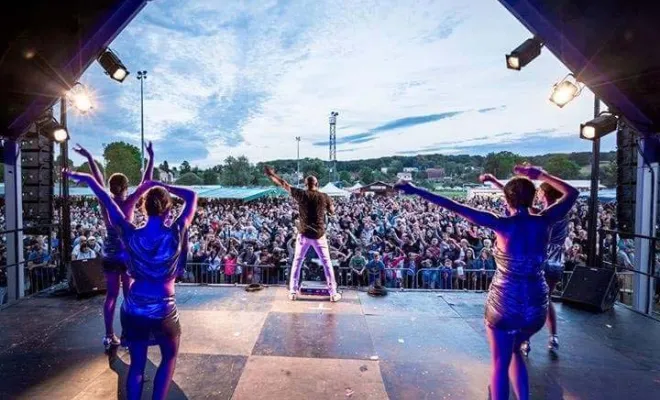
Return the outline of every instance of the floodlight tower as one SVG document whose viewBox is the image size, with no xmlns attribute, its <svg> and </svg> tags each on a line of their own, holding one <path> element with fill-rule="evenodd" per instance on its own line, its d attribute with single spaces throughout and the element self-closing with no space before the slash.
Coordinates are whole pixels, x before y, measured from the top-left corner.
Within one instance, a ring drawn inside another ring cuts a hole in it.
<svg viewBox="0 0 660 400">
<path fill-rule="evenodd" d="M 329 118 L 329 180 L 332 182 L 336 181 L 336 121 L 339 114 L 338 112 L 332 111 Z"/>
</svg>

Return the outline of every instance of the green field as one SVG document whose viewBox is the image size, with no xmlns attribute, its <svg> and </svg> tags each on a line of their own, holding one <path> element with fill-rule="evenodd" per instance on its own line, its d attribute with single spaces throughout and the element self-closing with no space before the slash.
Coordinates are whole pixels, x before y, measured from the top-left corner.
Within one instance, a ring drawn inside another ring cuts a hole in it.
<svg viewBox="0 0 660 400">
<path fill-rule="evenodd" d="M 434 191 L 434 193 L 447 197 L 464 199 L 467 195 L 467 191 L 463 190 L 458 191 L 450 190 L 443 190 L 439 191 Z"/>
</svg>

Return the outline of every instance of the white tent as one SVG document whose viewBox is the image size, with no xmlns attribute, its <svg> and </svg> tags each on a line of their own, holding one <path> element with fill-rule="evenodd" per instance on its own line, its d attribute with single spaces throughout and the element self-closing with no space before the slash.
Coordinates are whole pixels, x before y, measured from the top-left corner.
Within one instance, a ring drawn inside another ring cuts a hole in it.
<svg viewBox="0 0 660 400">
<path fill-rule="evenodd" d="M 346 189 L 350 192 L 353 192 L 358 190 L 363 187 L 362 186 L 360 183 L 356 182 L 354 185 Z"/>
<path fill-rule="evenodd" d="M 350 197 L 351 193 L 337 187 L 332 183 L 329 183 L 319 190 L 324 193 L 325 193 L 331 197 Z"/>
</svg>

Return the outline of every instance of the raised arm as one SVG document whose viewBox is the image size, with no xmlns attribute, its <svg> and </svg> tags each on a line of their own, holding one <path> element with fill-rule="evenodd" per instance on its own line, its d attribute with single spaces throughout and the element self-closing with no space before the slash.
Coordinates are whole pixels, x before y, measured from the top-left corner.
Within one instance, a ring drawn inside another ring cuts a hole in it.
<svg viewBox="0 0 660 400">
<path fill-rule="evenodd" d="M 105 209 L 107 211 L 108 219 L 113 226 L 118 227 L 123 230 L 128 229 L 133 229 L 134 227 L 131 223 L 125 220 L 125 216 L 122 211 L 102 186 L 98 183 L 94 177 L 89 174 L 64 170 L 64 176 L 78 182 L 86 183 L 97 197 L 100 203 Z"/>
<path fill-rule="evenodd" d="M 291 193 L 292 186 L 285 180 L 276 174 L 273 168 L 269 166 L 265 166 L 264 169 L 265 174 L 270 178 L 272 182 L 279 186 L 283 188 L 288 192 Z"/>
<path fill-rule="evenodd" d="M 186 227 L 190 226 L 194 218 L 197 204 L 197 195 L 195 191 L 184 187 L 169 185 L 158 182 L 153 185 L 162 187 L 172 194 L 182 199 L 185 203 L 184 207 L 176 222 L 181 222 Z"/>
<path fill-rule="evenodd" d="M 86 158 L 92 175 L 96 181 L 101 187 L 105 188 L 105 179 L 103 175 L 99 169 L 90 152 L 79 144 L 75 144 L 77 145 L 72 148 L 75 152 Z"/>
<path fill-rule="evenodd" d="M 154 163 L 154 158 L 153 145 L 151 141 L 147 145 L 147 152 L 149 157 L 147 167 L 143 174 L 142 180 L 134 192 L 130 194 L 127 198 L 125 203 L 127 210 L 127 215 L 130 216 L 133 214 L 134 209 L 142 196 L 153 186 L 148 182 L 152 182 Z"/>
<path fill-rule="evenodd" d="M 548 217 L 552 220 L 559 220 L 566 216 L 572 208 L 576 201 L 579 195 L 579 191 L 564 181 L 557 177 L 551 175 L 539 167 L 528 165 L 519 165 L 514 168 L 514 173 L 526 176 L 531 179 L 536 180 L 540 180 L 547 183 L 562 194 L 562 197 L 557 200 L 553 205 L 543 210 L 540 214 Z"/>
<path fill-rule="evenodd" d="M 459 215 L 471 222 L 475 224 L 488 227 L 497 231 L 502 229 L 501 223 L 502 219 L 492 213 L 481 211 L 454 201 L 442 196 L 434 194 L 426 190 L 417 187 L 406 181 L 401 181 L 394 186 L 405 193 L 419 196 L 424 199 Z"/>
<path fill-rule="evenodd" d="M 488 182 L 492 183 L 495 187 L 501 190 L 505 189 L 504 188 L 504 184 L 495 177 L 494 175 L 490 174 L 484 174 L 479 177 L 480 182 L 484 183 Z"/>
<path fill-rule="evenodd" d="M 145 182 L 153 180 L 154 158 L 153 145 L 151 141 L 147 143 L 146 149 L 149 157 L 148 158 L 147 166 L 143 174 L 141 184 L 145 183 Z"/>
</svg>

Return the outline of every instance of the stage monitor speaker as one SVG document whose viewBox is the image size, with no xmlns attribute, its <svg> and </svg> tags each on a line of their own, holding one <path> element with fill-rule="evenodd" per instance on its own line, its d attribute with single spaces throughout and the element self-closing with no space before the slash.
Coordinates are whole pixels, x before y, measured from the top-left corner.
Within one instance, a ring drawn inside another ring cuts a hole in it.
<svg viewBox="0 0 660 400">
<path fill-rule="evenodd" d="M 71 262 L 71 269 L 73 285 L 75 290 L 78 295 L 92 294 L 101 291 L 105 291 L 107 288 L 102 265 L 103 262 L 101 257 L 94 258 L 96 259 L 76 260 Z"/>
<path fill-rule="evenodd" d="M 617 132 L 617 193 L 616 198 L 617 202 L 616 206 L 617 216 L 617 229 L 621 232 L 634 232 L 637 169 L 637 158 L 638 154 L 637 145 L 637 134 L 630 128 L 623 125 Z"/>
<path fill-rule="evenodd" d="M 617 296 L 619 289 L 619 283 L 616 275 L 614 269 L 594 268 L 589 267 L 577 266 L 574 270 L 567 284 L 562 296 L 562 301 L 586 309 L 597 312 L 603 312 L 612 308 Z"/>
</svg>

